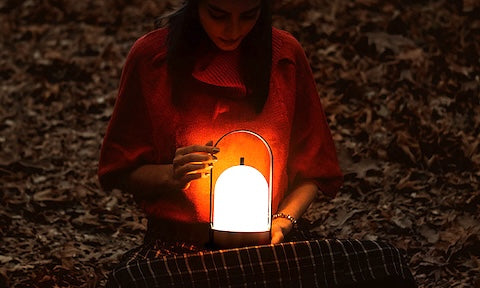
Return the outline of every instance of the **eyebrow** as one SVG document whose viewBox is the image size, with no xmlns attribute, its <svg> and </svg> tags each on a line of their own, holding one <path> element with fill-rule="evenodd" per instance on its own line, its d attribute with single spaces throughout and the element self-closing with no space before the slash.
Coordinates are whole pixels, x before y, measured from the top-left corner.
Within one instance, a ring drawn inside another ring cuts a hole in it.
<svg viewBox="0 0 480 288">
<path fill-rule="evenodd" d="M 217 12 L 228 14 L 230 14 L 230 12 L 228 11 L 226 11 L 214 5 L 210 4 L 208 4 L 208 8 L 209 8 Z M 261 5 L 260 4 L 255 7 L 241 13 L 242 14 L 247 14 L 251 13 L 260 9 Z"/>
</svg>

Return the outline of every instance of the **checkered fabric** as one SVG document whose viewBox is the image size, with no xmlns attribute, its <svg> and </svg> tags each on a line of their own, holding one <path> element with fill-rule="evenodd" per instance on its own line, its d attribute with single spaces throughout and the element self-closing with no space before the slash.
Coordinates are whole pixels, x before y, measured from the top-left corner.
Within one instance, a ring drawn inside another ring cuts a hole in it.
<svg viewBox="0 0 480 288">
<path fill-rule="evenodd" d="M 355 240 L 312 240 L 223 250 L 193 252 L 197 249 L 193 246 L 175 247 L 176 252 L 183 249 L 186 253 L 172 256 L 169 249 L 137 249 L 127 256 L 128 260 L 119 266 L 111 274 L 106 287 L 368 287 L 355 285 L 359 283 L 370 283 L 375 280 L 390 278 L 403 285 L 388 287 L 415 287 L 412 276 L 405 263 L 399 250 L 389 244 L 379 241 Z"/>
</svg>

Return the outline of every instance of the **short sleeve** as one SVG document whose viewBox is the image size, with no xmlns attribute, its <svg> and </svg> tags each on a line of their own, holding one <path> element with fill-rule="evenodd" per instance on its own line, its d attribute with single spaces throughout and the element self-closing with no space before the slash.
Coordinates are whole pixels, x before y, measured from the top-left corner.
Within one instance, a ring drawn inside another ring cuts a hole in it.
<svg viewBox="0 0 480 288">
<path fill-rule="evenodd" d="M 103 189 L 112 189 L 118 187 L 122 173 L 130 170 L 144 163 L 148 163 L 154 161 L 154 148 L 151 122 L 149 117 L 145 99 L 142 93 L 141 81 L 140 77 L 141 57 L 140 49 L 137 42 L 130 51 L 123 69 L 118 92 L 113 113 L 108 125 L 101 149 L 98 173 L 99 180 Z"/>
<path fill-rule="evenodd" d="M 335 196 L 343 182 L 343 177 L 337 160 L 336 151 L 331 134 L 330 130 L 328 126 L 323 108 L 320 101 L 312 71 L 302 47 L 299 44 L 296 55 L 296 94 L 294 116 L 290 144 L 288 172 L 289 176 L 289 186 L 294 186 L 306 181 L 312 181 L 317 184 L 320 191 L 329 196 Z"/>
</svg>

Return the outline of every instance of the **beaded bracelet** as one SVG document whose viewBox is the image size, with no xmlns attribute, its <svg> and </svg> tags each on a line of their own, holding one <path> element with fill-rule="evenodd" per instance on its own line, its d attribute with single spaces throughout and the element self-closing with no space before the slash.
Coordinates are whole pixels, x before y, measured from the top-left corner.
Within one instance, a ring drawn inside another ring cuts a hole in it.
<svg viewBox="0 0 480 288">
<path fill-rule="evenodd" d="M 278 218 L 284 218 L 290 220 L 294 227 L 297 223 L 297 220 L 293 217 L 290 215 L 282 213 L 278 213 L 273 215 L 272 216 L 272 220 Z"/>
</svg>

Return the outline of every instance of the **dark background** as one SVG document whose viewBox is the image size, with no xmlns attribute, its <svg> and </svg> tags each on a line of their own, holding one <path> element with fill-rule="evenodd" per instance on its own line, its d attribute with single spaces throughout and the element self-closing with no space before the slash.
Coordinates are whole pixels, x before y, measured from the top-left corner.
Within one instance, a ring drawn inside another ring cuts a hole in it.
<svg viewBox="0 0 480 288">
<path fill-rule="evenodd" d="M 408 262 L 420 287 L 480 287 L 480 147 L 480 62 L 480 2 L 475 0 L 442 1 L 320 0 L 275 0 L 274 25 L 292 33 L 303 45 L 311 62 L 345 176 L 345 185 L 335 199 L 319 198 L 305 216 L 312 224 L 312 229 L 327 237 L 386 240 L 405 250 Z M 154 18 L 171 8 L 173 1 L 157 0 L 34 0 L 30 1 L 0 0 L 0 287 L 92 287 L 104 284 L 106 274 L 117 262 L 122 253 L 141 243 L 146 221 L 129 196 L 118 191 L 104 192 L 99 189 L 96 173 L 100 145 L 114 104 L 119 77 L 126 55 L 134 40 L 153 28 Z"/>
</svg>

